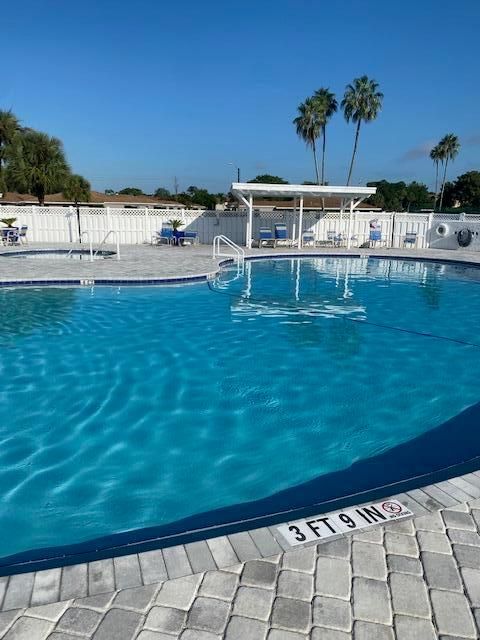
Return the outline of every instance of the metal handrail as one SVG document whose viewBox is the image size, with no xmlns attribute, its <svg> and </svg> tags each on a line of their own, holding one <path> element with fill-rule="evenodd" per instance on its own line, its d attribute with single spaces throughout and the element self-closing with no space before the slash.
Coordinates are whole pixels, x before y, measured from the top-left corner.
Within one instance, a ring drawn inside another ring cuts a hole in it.
<svg viewBox="0 0 480 640">
<path fill-rule="evenodd" d="M 226 236 L 224 235 L 216 235 L 213 241 L 213 258 L 220 257 L 232 257 L 236 258 L 237 263 L 243 263 L 245 259 L 245 252 L 243 248 L 239 246 Z M 230 253 L 222 253 L 220 249 L 220 245 L 221 241 L 235 251 L 234 256 Z"/>
<path fill-rule="evenodd" d="M 84 236 L 86 236 L 87 240 L 89 243 L 90 261 L 93 262 L 93 248 L 92 241 L 91 239 L 88 231 L 82 231 L 80 235 L 80 240 Z M 67 258 L 71 256 L 72 252 L 74 251 L 74 247 L 72 247 L 72 249 L 68 252 L 67 257 Z"/>
<path fill-rule="evenodd" d="M 92 261 L 95 258 L 100 250 L 101 246 L 105 244 L 108 237 L 112 234 L 114 234 L 116 242 L 116 256 L 117 260 L 120 260 L 120 250 L 119 237 L 117 231 L 113 230 L 109 230 L 106 234 L 103 239 L 100 243 L 97 249 L 93 255 Z"/>
</svg>

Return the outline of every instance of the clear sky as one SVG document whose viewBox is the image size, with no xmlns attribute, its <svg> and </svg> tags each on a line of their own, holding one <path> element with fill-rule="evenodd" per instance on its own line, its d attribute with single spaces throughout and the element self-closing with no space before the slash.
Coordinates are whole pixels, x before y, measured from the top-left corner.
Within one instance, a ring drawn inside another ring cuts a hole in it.
<svg viewBox="0 0 480 640">
<path fill-rule="evenodd" d="M 182 191 L 192 184 L 224 192 L 237 174 L 229 162 L 240 165 L 243 180 L 261 173 L 274 173 L 296 183 L 313 178 L 312 154 L 297 137 L 292 123 L 298 103 L 320 86 L 331 88 L 340 102 L 346 84 L 364 73 L 377 81 L 386 98 L 378 120 L 363 127 L 353 182 L 358 185 L 377 178 L 433 181 L 433 169 L 427 150 L 447 132 L 458 134 L 463 148 L 452 168 L 452 176 L 480 166 L 480 4 L 479 0 L 347 0 L 326 2 L 322 0 L 175 0 L 21 0 L 3 3 L 1 15 L 2 79 L 0 86 L 0 108 L 11 108 L 25 124 L 62 138 L 73 170 L 86 176 L 97 190 L 135 185 L 148 192 L 161 185 L 172 190 L 175 175 Z M 331 184 L 344 184 L 355 132 L 339 112 L 328 127 L 326 177 Z"/>
</svg>

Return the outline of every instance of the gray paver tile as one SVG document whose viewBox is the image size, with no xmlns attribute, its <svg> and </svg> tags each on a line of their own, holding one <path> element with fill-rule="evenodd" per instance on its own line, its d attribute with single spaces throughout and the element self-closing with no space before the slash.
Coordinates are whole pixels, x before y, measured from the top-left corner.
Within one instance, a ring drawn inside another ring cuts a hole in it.
<svg viewBox="0 0 480 640">
<path fill-rule="evenodd" d="M 268 587 L 272 588 L 276 582 L 277 569 L 276 565 L 265 561 L 250 561 L 245 564 L 242 574 L 241 579 L 242 584 L 252 586 L 268 588 Z"/>
<path fill-rule="evenodd" d="M 445 526 L 440 512 L 434 512 L 428 515 L 419 517 L 415 519 L 415 526 L 417 531 L 427 531 L 443 533 L 445 530 Z"/>
<path fill-rule="evenodd" d="M 311 573 L 315 572 L 316 560 L 316 547 L 312 546 L 302 549 L 300 549 L 285 553 L 283 557 L 283 563 L 282 565 L 284 569 L 289 569 L 302 572 Z"/>
<path fill-rule="evenodd" d="M 472 499 L 472 497 L 456 486 L 452 484 L 448 481 L 437 482 L 436 485 L 451 496 L 456 499 L 458 503 L 465 503 Z M 450 510 L 458 510 L 459 504 L 450 508 Z"/>
<path fill-rule="evenodd" d="M 42 619 L 23 616 L 16 620 L 15 622 L 4 637 L 4 640 L 45 640 L 53 628 L 53 623 Z"/>
<path fill-rule="evenodd" d="M 399 615 L 395 617 L 395 628 L 397 640 L 436 640 L 437 637 L 431 621 L 413 617 Z"/>
<path fill-rule="evenodd" d="M 306 635 L 300 633 L 288 631 L 280 629 L 271 629 L 268 635 L 268 640 L 308 640 Z M 332 640 L 334 639 L 325 638 L 325 640 Z"/>
<path fill-rule="evenodd" d="M 48 640 L 78 640 L 79 636 L 75 636 L 61 632 L 56 632 L 57 631 L 54 632 L 48 636 Z"/>
<path fill-rule="evenodd" d="M 480 569 L 474 569 L 467 567 L 461 569 L 461 573 L 467 594 L 473 606 L 480 607 Z"/>
<path fill-rule="evenodd" d="M 110 609 L 102 620 L 97 630 L 93 636 L 93 640 L 131 640 L 134 636 L 135 632 L 138 626 L 143 617 L 137 613 L 120 609 Z"/>
<path fill-rule="evenodd" d="M 156 599 L 157 604 L 167 607 L 173 607 L 185 610 L 189 609 L 192 604 L 203 576 L 200 574 L 185 577 L 165 582 L 161 587 Z"/>
<path fill-rule="evenodd" d="M 387 569 L 384 549 L 382 545 L 358 541 L 354 541 L 352 547 L 352 566 L 354 575 L 378 579 L 386 579 Z"/>
<path fill-rule="evenodd" d="M 41 605 L 51 603 L 58 601 L 60 593 L 60 585 L 61 569 L 52 569 L 36 572 L 31 600 L 31 606 Z"/>
<path fill-rule="evenodd" d="M 423 569 L 421 563 L 419 559 L 413 558 L 407 556 L 393 555 L 387 555 L 387 562 L 389 570 L 394 572 L 405 573 L 416 575 L 423 575 Z"/>
<path fill-rule="evenodd" d="M 222 640 L 220 636 L 209 632 L 196 629 L 186 629 L 180 637 L 180 640 Z M 171 636 L 167 636 L 169 637 L 164 640 L 173 640 Z M 140 636 L 137 640 L 141 640 Z"/>
<path fill-rule="evenodd" d="M 99 623 L 102 617 L 102 614 L 91 609 L 72 607 L 66 611 L 57 624 L 56 631 L 62 631 L 68 633 L 77 633 L 87 635 L 91 635 Z"/>
<path fill-rule="evenodd" d="M 122 590 L 116 596 L 113 605 L 114 606 L 134 609 L 140 611 L 145 611 L 151 603 L 157 589 L 156 585 L 150 585 Z"/>
<path fill-rule="evenodd" d="M 5 577 L 0 577 L 0 610 L 7 589 L 8 581 L 9 580 L 8 576 L 3 576 Z"/>
<path fill-rule="evenodd" d="M 311 640 L 351 640 L 352 636 L 351 633 L 349 633 L 327 628 L 317 627 L 312 630 L 311 636 Z"/>
<path fill-rule="evenodd" d="M 452 544 L 460 544 L 473 546 L 480 547 L 480 536 L 475 532 L 466 530 L 458 529 L 448 529 L 447 534 Z"/>
<path fill-rule="evenodd" d="M 75 605 L 78 606 L 87 607 L 101 610 L 105 610 L 109 605 L 115 596 L 115 592 L 110 592 L 106 593 L 100 594 L 93 596 L 88 596 L 88 597 L 75 600 Z"/>
<path fill-rule="evenodd" d="M 393 573 L 390 577 L 390 586 L 392 598 L 392 605 L 395 613 L 421 617 L 430 617 L 430 609 L 427 591 L 423 578 L 407 574 Z"/>
<path fill-rule="evenodd" d="M 415 537 L 403 534 L 398 534 L 392 531 L 387 530 L 384 537 L 385 543 L 385 549 L 388 554 L 392 554 L 403 555 L 413 557 L 418 557 L 419 553 L 418 546 Z"/>
<path fill-rule="evenodd" d="M 432 590 L 430 595 L 438 629 L 441 634 L 458 635 L 470 638 L 476 638 L 477 636 L 471 612 L 466 597 L 462 594 L 443 591 Z"/>
<path fill-rule="evenodd" d="M 215 598 L 228 600 L 232 599 L 238 585 L 238 577 L 234 574 L 221 571 L 215 571 L 206 573 L 202 582 L 199 593 L 203 596 L 209 596 Z"/>
<path fill-rule="evenodd" d="M 317 551 L 318 555 L 345 559 L 349 558 L 350 554 L 350 549 L 351 541 L 349 537 L 340 537 L 340 538 L 327 542 L 322 543 L 317 546 Z"/>
<path fill-rule="evenodd" d="M 89 563 L 88 568 L 89 595 L 94 595 L 113 591 L 115 587 L 114 580 L 113 559 L 96 561 Z"/>
<path fill-rule="evenodd" d="M 259 550 L 263 558 L 264 557 L 271 556 L 282 552 L 282 549 L 267 527 L 251 530 L 250 534 L 256 546 Z"/>
<path fill-rule="evenodd" d="M 116 589 L 124 589 L 142 586 L 142 581 L 139 562 L 137 555 L 133 554 L 131 555 L 123 556 L 114 558 L 114 565 L 115 585 Z"/>
<path fill-rule="evenodd" d="M 384 625 L 360 621 L 356 621 L 354 626 L 353 635 L 354 640 L 394 640 L 394 636 L 392 628 Z"/>
<path fill-rule="evenodd" d="M 424 491 L 420 489 L 409 490 L 408 495 L 411 497 L 424 507 L 429 511 L 441 509 L 443 505 L 431 496 Z"/>
<path fill-rule="evenodd" d="M 186 620 L 187 612 L 182 610 L 170 607 L 154 606 L 149 612 L 144 624 L 145 628 L 171 634 L 180 634 Z"/>
<path fill-rule="evenodd" d="M 286 570 L 282 570 L 279 575 L 277 587 L 277 594 L 281 596 L 310 601 L 313 597 L 314 581 L 314 577 L 306 573 Z"/>
<path fill-rule="evenodd" d="M 322 595 L 346 599 L 350 599 L 351 577 L 351 567 L 348 561 L 336 558 L 318 557 L 317 564 L 315 590 L 318 595 Z"/>
<path fill-rule="evenodd" d="M 230 542 L 226 536 L 219 537 L 207 540 L 207 543 L 214 558 L 216 565 L 220 568 L 226 567 L 237 564 L 239 560 Z"/>
<path fill-rule="evenodd" d="M 217 568 L 214 560 L 206 541 L 196 541 L 185 545 L 185 547 L 190 564 L 194 573 L 198 573 L 211 570 L 215 570 Z"/>
<path fill-rule="evenodd" d="M 435 485 L 430 485 L 424 488 L 425 493 L 426 493 L 444 507 L 451 507 L 456 505 L 459 502 L 449 494 L 444 491 L 439 487 Z"/>
<path fill-rule="evenodd" d="M 189 613 L 188 618 L 187 626 L 191 628 L 196 628 L 218 634 L 222 634 L 226 626 L 229 610 L 229 604 L 223 601 L 211 598 L 197 597 Z"/>
<path fill-rule="evenodd" d="M 371 543 L 382 544 L 383 540 L 384 528 L 379 526 L 377 527 L 373 527 L 364 531 L 360 533 L 354 534 L 353 541 L 369 542 Z"/>
<path fill-rule="evenodd" d="M 137 636 L 136 640 L 174 640 L 174 636 L 173 638 L 172 635 L 149 630 L 142 630 L 138 636 Z M 218 640 L 217 637 L 213 637 L 213 640 Z"/>
<path fill-rule="evenodd" d="M 330 598 L 322 596 L 316 596 L 313 602 L 313 624 L 316 626 L 322 626 L 339 630 L 350 631 L 352 623 L 351 606 L 350 602 L 334 598 Z"/>
<path fill-rule="evenodd" d="M 271 611 L 274 595 L 272 591 L 268 589 L 261 589 L 253 587 L 247 587 L 241 586 L 235 596 L 233 614 L 264 620 L 268 620 Z"/>
<path fill-rule="evenodd" d="M 25 611 L 25 615 L 33 617 L 37 617 L 49 620 L 53 622 L 58 620 L 66 610 L 70 603 L 66 602 L 57 602 L 51 604 L 43 605 L 30 608 Z"/>
<path fill-rule="evenodd" d="M 243 617 L 233 616 L 230 620 L 227 627 L 225 637 L 226 640 L 246 640 L 248 637 L 256 640 L 262 640 L 266 637 L 268 628 L 266 623 L 261 621 Z"/>
<path fill-rule="evenodd" d="M 277 597 L 273 605 L 272 618 L 272 625 L 294 631 L 308 631 L 311 624 L 312 613 L 310 603 L 301 600 L 297 600 L 289 598 Z"/>
<path fill-rule="evenodd" d="M 463 567 L 467 567 L 476 568 L 480 567 L 480 548 L 472 546 L 454 544 L 453 547 L 454 555 L 459 566 Z M 7 593 L 8 596 L 8 590 Z"/>
<path fill-rule="evenodd" d="M 444 533 L 440 533 L 427 531 L 418 531 L 417 537 L 421 552 L 422 551 L 429 551 L 439 553 L 451 554 L 452 550 L 447 537 Z"/>
<path fill-rule="evenodd" d="M 353 612 L 355 619 L 384 624 L 391 624 L 392 619 L 392 615 L 387 584 L 381 581 L 364 578 L 354 578 L 353 583 Z"/>
<path fill-rule="evenodd" d="M 3 637 L 5 633 L 12 625 L 15 619 L 20 616 L 23 610 L 21 609 L 14 609 L 16 610 L 11 610 L 0 613 L 0 637 Z"/>
<path fill-rule="evenodd" d="M 406 535 L 415 535 L 415 529 L 414 522 L 413 518 L 399 521 L 393 521 L 387 525 L 389 530 L 395 533 L 400 533 Z"/>
<path fill-rule="evenodd" d="M 164 549 L 163 550 L 163 555 L 169 579 L 174 579 L 192 574 L 192 570 L 184 547 L 182 545 L 178 545 Z"/>
<path fill-rule="evenodd" d="M 7 591 L 4 598 L 3 609 L 6 610 L 26 607 L 30 604 L 30 600 L 34 582 L 34 573 L 27 573 L 10 576 Z"/>
<path fill-rule="evenodd" d="M 470 514 L 466 513 L 459 512 L 451 510 L 445 510 L 442 514 L 446 527 L 449 528 L 465 529 L 466 530 L 475 531 L 476 529 L 474 520 Z"/>
<path fill-rule="evenodd" d="M 155 550 L 144 552 L 139 554 L 139 559 L 143 581 L 145 585 L 161 582 L 168 579 L 168 576 L 162 552 L 161 550 Z"/>
<path fill-rule="evenodd" d="M 87 563 L 63 567 L 62 571 L 60 597 L 63 600 L 68 600 L 74 598 L 82 598 L 88 596 L 87 567 Z"/>
<path fill-rule="evenodd" d="M 261 555 L 254 543 L 248 532 L 239 532 L 228 536 L 228 537 L 237 556 L 241 562 L 244 562 L 250 560 L 258 559 Z"/>
<path fill-rule="evenodd" d="M 430 588 L 441 589 L 445 589 L 455 591 L 461 591 L 462 587 L 459 573 L 453 557 L 448 555 L 429 552 L 423 552 L 421 558 L 427 583 Z"/>
<path fill-rule="evenodd" d="M 464 477 L 456 477 L 449 480 L 450 483 L 453 484 L 462 490 L 467 494 L 471 496 L 471 498 L 475 499 L 480 497 L 480 491 L 479 487 L 475 484 L 469 481 Z"/>
</svg>

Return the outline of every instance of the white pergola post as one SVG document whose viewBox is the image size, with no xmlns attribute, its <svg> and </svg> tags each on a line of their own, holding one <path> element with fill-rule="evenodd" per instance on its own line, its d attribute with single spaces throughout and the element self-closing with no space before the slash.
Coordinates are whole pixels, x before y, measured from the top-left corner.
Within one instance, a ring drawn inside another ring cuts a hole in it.
<svg viewBox="0 0 480 640">
<path fill-rule="evenodd" d="M 303 196 L 300 196 L 299 215 L 298 241 L 298 248 L 301 249 L 303 244 L 302 240 L 303 240 L 302 236 L 303 222 L 303 214 L 304 200 Z"/>
<path fill-rule="evenodd" d="M 296 236 L 296 224 L 297 204 L 297 199 L 298 198 L 294 197 L 294 208 L 293 212 L 292 229 L 292 240 L 295 240 Z"/>
<path fill-rule="evenodd" d="M 246 247 L 250 249 L 252 246 L 252 240 L 253 218 L 253 195 L 250 193 L 248 203 L 248 219 L 246 227 Z"/>
<path fill-rule="evenodd" d="M 353 200 L 350 200 L 350 207 L 349 214 L 348 227 L 347 248 L 348 249 L 350 249 L 351 245 L 352 230 L 353 210 Z"/>
</svg>

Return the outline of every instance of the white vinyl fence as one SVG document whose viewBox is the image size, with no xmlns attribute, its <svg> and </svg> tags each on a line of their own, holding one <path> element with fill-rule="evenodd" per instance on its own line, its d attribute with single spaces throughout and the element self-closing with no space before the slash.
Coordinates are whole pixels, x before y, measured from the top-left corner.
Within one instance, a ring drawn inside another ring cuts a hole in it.
<svg viewBox="0 0 480 640">
<path fill-rule="evenodd" d="M 197 232 L 201 243 L 210 245 L 216 235 L 224 234 L 238 244 L 245 244 L 246 211 L 203 211 L 182 209 L 174 210 L 89 207 L 80 207 L 80 222 L 82 231 L 87 231 L 94 244 L 101 242 L 109 230 L 117 231 L 121 244 L 139 244 L 150 242 L 155 232 L 171 219 L 181 219 L 184 224 L 183 229 Z M 429 247 L 433 230 L 438 222 L 451 222 L 465 220 L 464 214 L 440 214 L 369 212 L 356 212 L 353 217 L 351 235 L 357 237 L 359 246 L 368 241 L 370 220 L 376 219 L 380 225 L 385 246 L 402 247 L 406 232 L 417 232 L 417 248 Z M 34 242 L 68 243 L 78 241 L 77 213 L 74 207 L 53 207 L 0 205 L 0 218 L 16 218 L 16 225 L 28 225 L 27 239 Z M 304 212 L 303 231 L 313 230 L 316 240 L 326 240 L 329 231 L 348 236 L 349 212 L 342 213 Z M 255 211 L 253 221 L 253 239 L 258 238 L 260 227 L 272 228 L 276 222 L 286 223 L 291 238 L 298 238 L 298 212 L 275 210 L 267 212 Z M 480 230 L 480 216 L 468 215 L 468 222 Z"/>
</svg>

